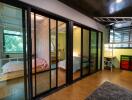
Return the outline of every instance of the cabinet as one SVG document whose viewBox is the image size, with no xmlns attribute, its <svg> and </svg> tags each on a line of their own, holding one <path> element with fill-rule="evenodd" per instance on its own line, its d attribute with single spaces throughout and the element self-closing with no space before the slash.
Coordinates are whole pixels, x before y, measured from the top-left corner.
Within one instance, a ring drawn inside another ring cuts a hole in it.
<svg viewBox="0 0 132 100">
<path fill-rule="evenodd" d="M 120 68 L 126 70 L 132 70 L 132 55 L 121 55 L 120 60 Z"/>
</svg>

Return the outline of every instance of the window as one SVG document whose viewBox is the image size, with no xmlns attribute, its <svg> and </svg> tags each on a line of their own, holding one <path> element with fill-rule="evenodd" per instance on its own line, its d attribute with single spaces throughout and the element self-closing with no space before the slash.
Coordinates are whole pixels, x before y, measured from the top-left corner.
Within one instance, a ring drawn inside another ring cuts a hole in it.
<svg viewBox="0 0 132 100">
<path fill-rule="evenodd" d="M 120 29 L 116 29 L 113 31 L 114 30 L 110 30 L 110 41 L 108 42 L 113 43 L 113 47 L 118 48 L 128 48 L 132 47 L 132 34 L 131 29 L 127 29 L 129 28 L 125 29 L 122 29 L 118 30 Z"/>
<path fill-rule="evenodd" d="M 23 37 L 21 32 L 6 30 L 4 30 L 4 43 L 3 41 L 4 47 L 3 45 L 4 49 L 4 52 L 7 53 L 22 53 L 23 51 Z"/>
</svg>

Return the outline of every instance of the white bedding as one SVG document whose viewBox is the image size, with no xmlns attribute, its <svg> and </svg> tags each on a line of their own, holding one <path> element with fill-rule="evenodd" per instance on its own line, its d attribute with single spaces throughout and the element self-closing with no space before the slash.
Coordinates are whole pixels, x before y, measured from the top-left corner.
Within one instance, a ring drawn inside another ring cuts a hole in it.
<svg viewBox="0 0 132 100">
<path fill-rule="evenodd" d="M 19 71 L 24 69 L 23 65 L 23 61 L 11 61 L 7 63 L 2 67 L 2 71 L 4 71 L 2 73 L 4 74 L 10 72 Z"/>
<path fill-rule="evenodd" d="M 73 57 L 73 72 L 77 72 L 75 71 L 80 70 L 80 65 L 81 61 L 80 57 Z M 66 60 L 62 60 L 64 61 L 60 61 L 58 64 L 59 67 L 66 70 Z M 88 60 L 87 58 L 86 60 Z"/>
<path fill-rule="evenodd" d="M 9 61 L 9 62 L 3 65 L 2 68 L 2 74 L 3 74 L 11 72 L 19 71 L 24 70 L 24 65 L 23 61 Z M 36 68 L 38 68 L 42 70 L 45 70 L 49 68 L 49 67 L 45 59 L 41 58 L 36 58 L 36 64 Z M 35 61 L 33 58 L 32 61 L 32 67 L 34 70 L 35 66 L 34 61 Z"/>
</svg>

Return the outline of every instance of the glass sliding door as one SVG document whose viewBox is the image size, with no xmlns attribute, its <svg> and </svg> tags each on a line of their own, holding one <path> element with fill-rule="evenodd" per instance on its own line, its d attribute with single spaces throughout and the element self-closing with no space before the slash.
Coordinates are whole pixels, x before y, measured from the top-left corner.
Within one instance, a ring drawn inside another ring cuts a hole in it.
<svg viewBox="0 0 132 100">
<path fill-rule="evenodd" d="M 25 24 L 25 21 L 23 17 L 25 16 L 25 11 L 22 11 L 22 9 L 2 3 L 0 3 L 0 88 L 1 92 L 0 95 L 0 99 L 9 100 L 25 100 L 25 90 L 26 92 L 25 88 L 26 84 L 24 80 L 24 71 L 26 71 L 25 66 L 25 60 L 26 60 L 24 55 L 26 55 L 26 33 L 24 28 Z"/>
<path fill-rule="evenodd" d="M 90 44 L 90 73 L 93 73 L 97 71 L 97 32 L 95 31 L 91 31 L 91 35 L 90 39 L 91 37 Z"/>
<path fill-rule="evenodd" d="M 33 96 L 35 96 L 47 91 L 50 89 L 50 72 L 49 61 L 50 63 L 49 58 L 49 18 L 38 14 L 32 13 L 31 14 L 31 25 L 32 33 L 31 31 L 32 45 L 32 77 L 33 83 L 32 81 L 33 87 Z"/>
<path fill-rule="evenodd" d="M 51 90 L 65 84 L 66 82 L 66 23 L 58 20 L 52 19 L 36 13 L 32 12 L 31 15 L 31 26 L 32 50 L 32 77 L 33 93 L 33 97 L 34 97 L 38 95 Z"/>
<path fill-rule="evenodd" d="M 80 78 L 81 73 L 80 69 L 81 71 L 81 27 L 75 26 L 73 26 L 73 80 Z"/>
<path fill-rule="evenodd" d="M 50 19 L 50 57 L 51 61 L 50 59 L 51 63 L 51 87 L 54 88 L 65 84 L 66 82 L 66 23 L 61 21 L 53 20 L 55 19 Z"/>
<path fill-rule="evenodd" d="M 85 29 L 83 29 L 83 46 L 82 50 L 83 48 L 82 57 L 82 75 L 87 75 L 89 72 L 89 30 Z"/>
<path fill-rule="evenodd" d="M 66 84 L 66 69 L 67 71 L 66 64 L 66 23 L 62 22 L 63 21 L 58 21 L 58 48 L 57 53 L 58 51 L 58 69 L 57 67 L 58 75 L 58 86 L 60 86 L 64 84 Z"/>
</svg>

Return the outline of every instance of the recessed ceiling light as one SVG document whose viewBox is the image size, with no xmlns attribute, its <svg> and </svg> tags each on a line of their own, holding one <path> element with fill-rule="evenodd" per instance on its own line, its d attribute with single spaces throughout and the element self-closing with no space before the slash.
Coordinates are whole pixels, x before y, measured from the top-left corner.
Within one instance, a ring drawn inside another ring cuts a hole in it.
<svg viewBox="0 0 132 100">
<path fill-rule="evenodd" d="M 116 0 L 116 3 L 121 3 L 123 1 L 121 0 Z"/>
<path fill-rule="evenodd" d="M 78 27 L 77 26 L 73 26 L 74 29 Z"/>
</svg>

